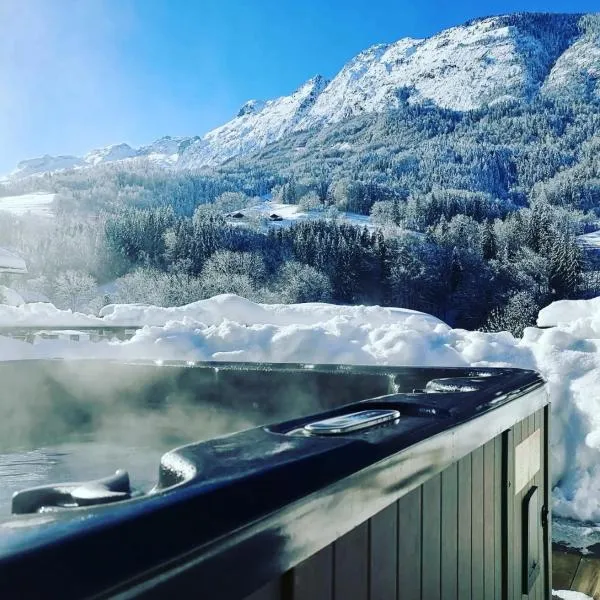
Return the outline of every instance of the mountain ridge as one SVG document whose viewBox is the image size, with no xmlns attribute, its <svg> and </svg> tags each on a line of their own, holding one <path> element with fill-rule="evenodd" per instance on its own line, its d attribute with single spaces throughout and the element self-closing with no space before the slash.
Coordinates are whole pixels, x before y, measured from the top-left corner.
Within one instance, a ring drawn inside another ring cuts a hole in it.
<svg viewBox="0 0 600 600">
<path fill-rule="evenodd" d="M 330 81 L 318 75 L 301 84 L 292 94 L 268 100 L 248 100 L 231 120 L 201 136 L 175 137 L 166 136 L 137 149 L 125 144 L 117 144 L 91 151 L 83 157 L 65 156 L 45 156 L 20 162 L 8 177 L 13 180 L 54 171 L 94 166 L 107 163 L 145 160 L 166 168 L 189 169 L 218 166 L 235 157 L 250 154 L 299 131 L 326 127 L 352 117 L 368 113 L 384 113 L 404 104 L 431 104 L 449 110 L 465 112 L 508 101 L 530 101 L 539 94 L 556 94 L 581 85 L 595 93 L 596 80 L 600 75 L 600 41 L 591 24 L 599 15 L 575 13 L 517 13 L 475 19 L 423 39 L 405 38 L 386 44 L 376 44 L 364 50 L 347 62 Z"/>
</svg>

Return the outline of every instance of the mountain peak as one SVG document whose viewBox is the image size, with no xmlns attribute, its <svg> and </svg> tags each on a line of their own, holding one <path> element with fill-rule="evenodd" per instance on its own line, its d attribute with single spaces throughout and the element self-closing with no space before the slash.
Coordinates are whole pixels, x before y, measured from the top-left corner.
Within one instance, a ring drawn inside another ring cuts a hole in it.
<svg viewBox="0 0 600 600">
<path fill-rule="evenodd" d="M 266 102 L 258 100 L 252 99 L 246 102 L 240 109 L 237 114 L 237 117 L 241 117 L 246 115 L 255 113 L 259 111 L 264 107 L 265 103 Z"/>
</svg>

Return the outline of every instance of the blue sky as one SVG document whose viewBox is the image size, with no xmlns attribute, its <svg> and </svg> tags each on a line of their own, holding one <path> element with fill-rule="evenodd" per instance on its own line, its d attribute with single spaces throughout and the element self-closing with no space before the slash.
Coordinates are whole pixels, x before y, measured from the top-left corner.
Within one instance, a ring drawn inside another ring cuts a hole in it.
<svg viewBox="0 0 600 600">
<path fill-rule="evenodd" d="M 289 93 L 317 72 L 331 78 L 351 57 L 372 44 L 392 41 L 406 36 L 423 37 L 477 16 L 523 11 L 590 12 L 598 9 L 597 0 L 412 1 L 372 0 L 186 0 L 1 0 L 0 11 L 0 174 L 10 170 L 18 160 L 44 154 L 81 154 L 93 148 L 123 141 L 135 145 L 147 143 L 163 135 L 199 135 L 231 118 L 248 98 L 271 98 Z"/>
</svg>

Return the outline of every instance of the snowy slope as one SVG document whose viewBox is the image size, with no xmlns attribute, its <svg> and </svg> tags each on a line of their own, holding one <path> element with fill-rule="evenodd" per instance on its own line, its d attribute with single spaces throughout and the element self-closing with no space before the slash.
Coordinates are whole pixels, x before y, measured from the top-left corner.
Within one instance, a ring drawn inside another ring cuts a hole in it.
<svg viewBox="0 0 600 600">
<path fill-rule="evenodd" d="M 79 157 L 67 155 L 63 156 L 55 156 L 46 155 L 36 158 L 24 160 L 18 163 L 16 169 L 9 174 L 9 179 L 14 179 L 23 178 L 35 175 L 67 169 L 83 165 L 83 159 Z"/>
<path fill-rule="evenodd" d="M 261 148 L 272 142 L 279 140 L 287 134 L 302 127 L 317 99 L 328 83 L 322 76 L 316 76 L 306 82 L 292 94 L 262 103 L 254 101 L 245 104 L 234 119 L 222 126 L 213 130 L 189 146 L 180 156 L 177 165 L 184 168 L 219 164 L 239 154 L 245 154 Z"/>
<path fill-rule="evenodd" d="M 102 163 L 118 161 L 123 160 L 137 156 L 137 151 L 132 148 L 127 144 L 123 143 L 109 146 L 89 152 L 84 158 L 85 163 L 93 166 Z"/>
<path fill-rule="evenodd" d="M 594 28 L 581 15 L 523 14 L 481 18 L 422 40 L 406 38 L 393 43 L 373 46 L 349 61 L 330 82 L 319 76 L 310 79 L 290 95 L 266 101 L 252 100 L 245 103 L 233 119 L 200 137 L 178 138 L 165 137 L 139 149 L 123 144 L 93 151 L 83 158 L 47 156 L 22 162 L 11 176 L 15 178 L 62 169 L 93 165 L 139 157 L 164 166 L 190 168 L 217 165 L 237 156 L 255 151 L 296 131 L 326 126 L 359 114 L 386 112 L 403 102 L 428 103 L 460 112 L 511 99 L 528 100 L 541 90 L 548 93 L 568 85 L 579 85 L 582 73 L 596 77 L 600 55 Z"/>
<path fill-rule="evenodd" d="M 507 27 L 499 26 L 498 19 L 487 19 L 466 27 L 455 27 L 427 40 L 404 39 L 386 46 L 376 46 L 362 53 L 345 66 L 320 97 L 305 124 L 330 123 L 365 112 L 380 112 L 397 107 L 405 96 L 413 102 L 432 101 L 438 106 L 459 110 L 468 110 L 479 107 L 485 102 L 511 97 L 521 97 L 529 83 L 527 70 L 520 59 L 517 33 Z"/>
<path fill-rule="evenodd" d="M 303 221 L 319 220 L 332 217 L 326 211 L 316 209 L 304 210 L 298 205 L 280 203 L 270 200 L 265 200 L 240 211 L 246 218 L 238 220 L 230 215 L 227 219 L 228 224 L 242 226 L 249 224 L 255 225 L 261 221 L 269 228 L 288 227 L 296 223 Z M 359 227 L 366 227 L 372 231 L 380 227 L 372 222 L 369 216 L 349 212 L 337 211 L 334 216 L 338 221 Z M 278 215 L 283 220 L 279 221 L 272 221 L 268 218 L 273 214 Z"/>
<path fill-rule="evenodd" d="M 27 267 L 25 261 L 21 257 L 6 249 L 0 248 L 0 272 L 27 274 Z"/>
<path fill-rule="evenodd" d="M 596 15 L 590 15 L 582 20 L 582 27 L 583 33 L 556 61 L 544 84 L 544 91 L 548 93 L 563 93 L 566 89 L 575 96 L 581 96 L 591 91 L 596 91 L 598 78 L 600 77 L 600 17 Z"/>
<path fill-rule="evenodd" d="M 46 357 L 134 359 L 201 361 L 208 360 L 440 366 L 510 366 L 539 370 L 547 381 L 553 409 L 552 448 L 554 511 L 557 516 L 600 522 L 600 302 L 559 303 L 545 311 L 554 314 L 560 325 L 546 330 L 527 328 L 522 339 L 516 339 L 508 333 L 486 333 L 452 329 L 435 317 L 408 310 L 376 307 L 343 307 L 324 304 L 282 305 L 257 304 L 236 296 L 226 295 L 175 308 L 129 305 L 113 305 L 104 309 L 102 317 L 88 316 L 59 310 L 48 304 L 31 304 L 18 307 L 0 306 L 0 325 L 59 325 L 74 329 L 79 325 L 145 325 L 132 340 L 125 342 L 78 342 L 66 340 L 43 340 L 34 346 L 0 336 L 0 360 L 10 360 Z"/>
<path fill-rule="evenodd" d="M 13 196 L 0 196 L 0 211 L 5 211 L 17 215 L 23 215 L 30 214 L 38 216 L 49 217 L 53 216 L 52 206 L 55 196 L 53 193 L 32 193 Z"/>
</svg>

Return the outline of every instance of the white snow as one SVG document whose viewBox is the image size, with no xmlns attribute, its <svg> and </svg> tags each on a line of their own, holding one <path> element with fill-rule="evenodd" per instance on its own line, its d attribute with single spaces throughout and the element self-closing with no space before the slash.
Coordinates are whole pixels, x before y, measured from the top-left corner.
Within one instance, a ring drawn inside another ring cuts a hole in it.
<svg viewBox="0 0 600 600">
<path fill-rule="evenodd" d="M 554 416 L 551 445 L 554 484 L 554 513 L 561 517 L 600 522 L 600 299 L 569 303 L 557 303 L 541 313 L 560 314 L 560 325 L 547 329 L 527 328 L 522 339 L 516 339 L 508 333 L 486 333 L 452 329 L 435 317 L 403 309 L 357 306 L 336 306 L 324 304 L 276 305 L 257 304 L 233 295 L 223 295 L 181 307 L 169 308 L 135 305 L 112 305 L 103 309 L 100 317 L 61 311 L 48 304 L 31 304 L 18 307 L 0 306 L 0 325 L 62 326 L 66 329 L 76 329 L 78 325 L 114 325 L 143 326 L 130 341 L 77 342 L 66 340 L 40 340 L 35 346 L 0 337 L 0 359 L 55 357 L 204 361 L 210 360 L 402 365 L 413 366 L 510 366 L 539 370 L 547 380 Z"/>
<path fill-rule="evenodd" d="M 538 327 L 552 327 L 561 324 L 566 324 L 578 322 L 582 324 L 598 327 L 597 331 L 600 333 L 600 322 L 596 322 L 594 316 L 600 316 L 600 297 L 587 300 L 563 300 L 555 302 L 544 308 L 540 312 L 538 316 L 537 323 Z"/>
<path fill-rule="evenodd" d="M 11 288 L 1 285 L 0 286 L 0 304 L 11 306 L 19 306 L 25 304 L 23 297 L 17 292 Z"/>
<path fill-rule="evenodd" d="M 27 270 L 26 263 L 22 258 L 6 249 L 0 248 L 0 273 L 4 272 L 26 274 Z"/>
<path fill-rule="evenodd" d="M 559 598 L 562 600 L 592 600 L 594 599 L 587 595 L 580 592 L 573 591 L 557 590 L 553 590 L 553 597 Z"/>
<path fill-rule="evenodd" d="M 585 248 L 596 249 L 600 250 L 600 230 L 578 236 L 577 240 L 580 245 Z"/>
<path fill-rule="evenodd" d="M 307 81 L 289 96 L 284 96 L 262 103 L 256 103 L 250 111 L 246 102 L 235 118 L 210 132 L 190 145 L 180 157 L 177 166 L 185 168 L 219 164 L 239 154 L 252 152 L 280 139 L 290 132 L 303 128 L 300 124 L 308 113 L 318 96 L 325 88 L 328 82 L 322 76 L 317 76 Z"/>
<path fill-rule="evenodd" d="M 43 155 L 45 156 L 24 160 L 19 162 L 15 170 L 9 174 L 9 177 L 15 179 L 28 177 L 34 175 L 39 175 L 44 173 L 69 169 L 80 166 L 84 161 L 79 157 L 69 155 L 63 156 L 57 156 Z"/>
<path fill-rule="evenodd" d="M 588 80 L 596 80 L 600 74 L 600 46 L 597 39 L 592 36 L 584 36 L 571 45 L 557 60 L 544 84 L 544 91 L 562 93 L 565 88 L 578 88 L 583 91 Z"/>
<path fill-rule="evenodd" d="M 0 196 L 0 211 L 6 211 L 19 216 L 30 214 L 38 216 L 49 217 L 53 216 L 52 204 L 55 197 L 55 193 L 33 193 L 14 196 Z"/>
<path fill-rule="evenodd" d="M 90 165 L 95 165 L 102 163 L 118 161 L 136 157 L 138 152 L 132 148 L 127 144 L 117 144 L 94 150 L 85 155 L 84 162 Z"/>
<path fill-rule="evenodd" d="M 314 209 L 308 210 L 303 210 L 299 205 L 295 205 L 280 203 L 270 200 L 265 200 L 257 204 L 236 212 L 243 213 L 245 220 L 229 217 L 228 222 L 233 225 L 242 225 L 250 223 L 257 219 L 266 221 L 269 227 L 287 227 L 298 222 L 325 219 L 329 218 L 327 211 Z M 336 211 L 336 219 L 339 221 L 361 227 L 366 227 L 372 230 L 378 228 L 377 224 L 373 224 L 369 216 L 353 213 L 341 211 Z M 269 221 L 268 217 L 274 213 L 283 219 L 280 221 Z"/>
</svg>

